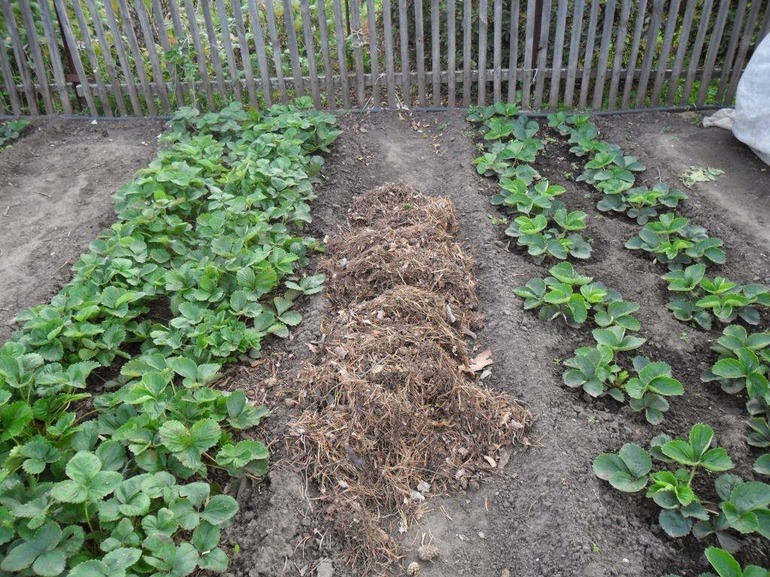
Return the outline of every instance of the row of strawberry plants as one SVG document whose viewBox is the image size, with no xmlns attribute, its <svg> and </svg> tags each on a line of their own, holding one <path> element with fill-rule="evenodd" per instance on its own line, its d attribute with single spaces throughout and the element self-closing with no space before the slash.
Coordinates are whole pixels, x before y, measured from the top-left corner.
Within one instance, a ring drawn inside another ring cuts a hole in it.
<svg viewBox="0 0 770 577">
<path fill-rule="evenodd" d="M 649 252 L 656 261 L 666 264 L 670 270 L 663 278 L 669 282 L 669 290 L 683 296 L 672 299 L 668 306 L 678 320 L 693 321 L 709 331 L 714 318 L 726 324 L 740 318 L 750 324 L 759 324 L 760 316 L 756 306 L 770 306 L 770 294 L 765 286 L 753 284 L 740 285 L 722 277 L 705 278 L 706 266 L 726 262 L 721 239 L 709 237 L 705 229 L 669 211 L 659 215 L 658 210 L 675 210 L 686 195 L 663 184 L 652 187 L 633 187 L 635 179 L 629 167 L 635 167 L 635 158 L 626 156 L 618 146 L 598 139 L 596 127 L 583 116 L 570 117 L 551 115 L 550 126 L 570 137 L 571 151 L 579 156 L 593 154 L 580 178 L 604 194 L 596 206 L 600 210 L 624 213 L 644 226 L 638 235 L 628 240 L 626 248 Z M 739 544 L 729 531 L 745 534 L 757 533 L 770 539 L 770 485 L 754 481 L 747 482 L 734 475 L 723 475 L 716 480 L 714 488 L 721 501 L 718 512 L 705 508 L 691 487 L 698 466 L 711 473 L 730 470 L 734 466 L 723 449 L 710 449 L 714 431 L 707 425 L 699 424 L 691 430 L 689 443 L 662 435 L 653 439 L 649 454 L 637 445 L 627 444 L 617 453 L 601 455 L 594 463 L 595 473 L 621 491 L 640 492 L 647 484 L 647 476 L 652 467 L 650 455 L 661 461 L 691 467 L 659 471 L 650 475 L 651 484 L 646 494 L 662 508 L 659 519 L 662 528 L 673 538 L 693 533 L 699 539 L 716 534 L 721 546 L 734 551 Z M 719 380 L 729 393 L 747 389 L 751 414 L 765 413 L 768 405 L 767 369 L 756 354 L 770 343 L 768 332 L 750 334 L 741 326 L 729 324 L 713 349 L 720 353 L 720 360 L 702 376 L 704 381 Z M 710 547 L 708 559 L 721 575 L 744 575 L 736 560 L 726 551 Z M 751 423 L 750 445 L 770 447 L 770 430 L 765 417 L 755 417 Z M 770 454 L 755 463 L 755 471 L 765 474 L 770 472 Z M 765 569 L 755 567 L 750 569 L 764 576 Z"/>
<path fill-rule="evenodd" d="M 117 223 L 100 236 L 74 266 L 74 279 L 49 303 L 19 315 L 22 327 L 0 351 L 0 572 L 47 577 L 185 576 L 197 568 L 224 571 L 228 558 L 219 546 L 220 528 L 235 515 L 238 503 L 209 480 L 212 468 L 236 477 L 265 475 L 268 457 L 266 446 L 255 440 L 239 440 L 240 431 L 256 425 L 268 411 L 250 404 L 242 391 L 227 393 L 208 386 L 227 361 L 258 356 L 261 340 L 268 334 L 283 336 L 302 319 L 291 307 L 297 296 L 321 291 L 322 276 L 301 276 L 299 269 L 319 244 L 298 232 L 309 221 L 313 179 L 323 163 L 314 153 L 325 148 L 338 134 L 333 116 L 298 107 L 277 106 L 259 115 L 234 104 L 216 114 L 183 109 L 176 114 L 158 157 L 117 193 Z"/>
<path fill-rule="evenodd" d="M 586 214 L 581 211 L 569 211 L 563 202 L 555 199 L 567 190 L 542 178 L 532 166 L 543 147 L 543 142 L 536 138 L 539 126 L 536 122 L 523 115 L 517 117 L 519 110 L 517 106 L 510 104 L 497 104 L 489 107 L 473 111 L 469 116 L 469 120 L 480 123 L 487 152 L 474 161 L 479 175 L 499 177 L 500 191 L 492 197 L 492 204 L 503 207 L 515 216 L 505 231 L 506 235 L 516 239 L 517 246 L 526 248 L 529 255 L 539 262 L 549 257 L 564 261 L 570 257 L 585 259 L 590 258 L 592 246 L 578 233 L 586 228 Z"/>
<path fill-rule="evenodd" d="M 738 319 L 750 325 L 758 325 L 761 320 L 759 309 L 770 307 L 770 289 L 758 283 L 739 284 L 724 277 L 706 277 L 707 267 L 726 263 L 722 239 L 709 237 L 705 229 L 672 212 L 657 215 L 657 220 L 644 223 L 643 229 L 624 244 L 631 250 L 642 250 L 652 254 L 656 261 L 667 265 L 669 272 L 662 277 L 668 282 L 668 290 L 674 294 L 667 306 L 678 320 L 693 323 L 706 330 L 711 330 L 715 320 L 726 326 L 721 339 L 734 341 L 739 333 L 748 338 L 763 340 L 767 333 L 748 335 L 744 329 L 732 327 Z M 753 418 L 752 427 L 765 427 L 770 419 L 770 393 L 766 375 L 770 370 L 770 363 L 745 346 L 745 343 L 730 350 L 718 344 L 713 348 L 721 357 L 702 377 L 703 382 L 719 380 L 727 392 L 738 392 L 745 389 L 749 398 L 747 407 Z M 585 179 L 604 194 L 597 206 L 623 194 L 614 189 L 634 186 L 634 177 L 628 173 L 614 179 L 610 192 L 600 184 L 613 181 L 597 177 L 595 162 L 605 168 L 612 165 L 615 172 L 623 165 L 633 164 L 618 146 L 598 139 L 596 127 L 584 116 L 550 115 L 550 125 L 565 135 L 570 135 L 571 151 L 579 156 L 593 154 L 582 176 L 589 174 Z M 686 195 L 660 184 L 675 201 L 667 203 L 662 199 L 645 207 L 649 211 L 656 211 L 660 208 L 676 209 Z M 757 462 L 754 469 L 763 474 L 770 474 L 770 455 L 763 455 Z M 629 211 L 626 215 L 634 219 L 636 214 Z M 726 382 L 747 384 L 738 386 Z"/>
</svg>

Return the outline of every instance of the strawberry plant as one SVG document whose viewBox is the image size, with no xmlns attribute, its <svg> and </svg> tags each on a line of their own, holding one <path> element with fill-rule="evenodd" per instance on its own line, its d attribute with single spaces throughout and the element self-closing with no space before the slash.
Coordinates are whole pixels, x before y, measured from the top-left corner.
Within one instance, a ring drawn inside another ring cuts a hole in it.
<svg viewBox="0 0 770 577">
<path fill-rule="evenodd" d="M 697 471 L 722 472 L 731 469 L 733 464 L 724 448 L 711 448 L 714 433 L 710 426 L 699 423 L 691 429 L 688 440 L 671 439 L 664 435 L 656 438 L 654 447 L 649 453 L 637 445 L 627 443 L 617 454 L 609 453 L 598 456 L 593 463 L 594 474 L 622 492 L 637 492 L 647 487 L 646 497 L 650 498 L 662 509 L 659 515 L 659 523 L 666 533 L 673 537 L 681 537 L 691 533 L 695 521 L 709 521 L 710 511 L 701 504 L 701 500 L 692 489 L 692 483 Z M 681 466 L 673 471 L 663 470 L 651 473 L 652 465 L 652 456 L 661 461 Z"/>
<path fill-rule="evenodd" d="M 628 189 L 617 194 L 606 194 L 597 204 L 597 209 L 604 212 L 616 212 L 625 214 L 641 225 L 646 224 L 649 220 L 658 216 L 658 209 L 662 206 L 668 208 L 676 208 L 681 201 L 688 197 L 679 190 L 669 188 L 667 184 L 659 183 L 651 189 L 643 186 Z"/>
<path fill-rule="evenodd" d="M 595 305 L 620 301 L 620 296 L 614 291 L 608 290 L 603 284 L 593 281 L 592 277 L 581 275 L 577 273 L 571 263 L 563 262 L 549 268 L 550 277 L 532 279 L 523 286 L 515 289 L 514 293 L 524 299 L 524 310 L 540 309 L 539 318 L 549 321 L 561 316 L 569 326 L 578 327 L 587 321 L 589 311 Z"/>
<path fill-rule="evenodd" d="M 660 424 L 663 420 L 663 413 L 669 410 L 669 404 L 665 397 L 681 395 L 685 392 L 682 383 L 671 376 L 671 367 L 665 362 L 650 362 L 646 357 L 636 356 L 633 361 L 633 366 L 638 376 L 629 379 L 624 388 L 629 397 L 629 404 L 632 410 L 637 412 L 644 411 L 646 420 L 653 425 Z"/>
<path fill-rule="evenodd" d="M 500 185 L 502 191 L 492 198 L 492 204 L 511 208 L 525 215 L 529 215 L 534 212 L 540 212 L 552 208 L 554 199 L 566 191 L 564 187 L 550 184 L 547 179 L 540 180 L 531 189 L 524 179 L 513 179 L 501 178 Z"/>
<path fill-rule="evenodd" d="M 579 211 L 568 212 L 562 203 L 558 201 L 553 201 L 550 206 L 541 213 L 531 217 L 525 214 L 516 218 L 505 231 L 506 235 L 516 239 L 518 246 L 526 247 L 529 254 L 536 257 L 539 262 L 550 256 L 555 259 L 564 260 L 571 256 L 581 259 L 591 258 L 591 245 L 580 235 L 575 232 L 585 229 L 586 225 L 585 221 L 586 213 Z"/>
<path fill-rule="evenodd" d="M 657 220 L 648 222 L 637 236 L 631 238 L 625 243 L 626 248 L 634 250 L 642 250 L 651 254 L 656 261 L 669 265 L 671 270 L 696 262 L 703 262 L 707 264 L 725 264 L 725 255 L 721 247 L 723 243 L 721 239 L 709 237 L 703 227 L 691 224 L 687 218 L 679 217 L 672 213 L 666 213 L 659 216 Z"/>
<path fill-rule="evenodd" d="M 698 577 L 770 577 L 770 571 L 755 565 L 750 565 L 742 568 L 739 563 L 729 551 L 715 547 L 709 547 L 705 550 L 705 554 L 711 566 L 717 573 L 703 573 Z M 679 577 L 675 575 L 667 575 L 663 577 Z"/>
<path fill-rule="evenodd" d="M 240 431 L 256 426 L 268 411 L 248 403 L 242 391 L 227 393 L 209 386 L 226 362 L 258 355 L 262 339 L 268 335 L 285 336 L 302 318 L 293 308 L 295 298 L 321 290 L 322 276 L 303 276 L 299 270 L 320 244 L 301 233 L 308 220 L 313 178 L 323 162 L 314 153 L 325 150 L 337 134 L 332 116 L 291 106 L 276 106 L 263 114 L 247 112 L 235 103 L 217 114 L 184 109 L 175 116 L 158 157 L 117 193 L 118 222 L 96 239 L 74 267 L 74 278 L 51 302 L 18 315 L 22 327 L 0 351 L 0 572 L 43 577 L 117 575 L 180 577 L 199 569 L 224 571 L 228 558 L 218 546 L 221 528 L 235 515 L 238 504 L 208 481 L 213 469 L 238 477 L 265 475 L 269 452 L 259 440 L 240 440 Z M 91 378 L 94 371 L 108 367 L 115 376 L 103 384 Z"/>
<path fill-rule="evenodd" d="M 26 120 L 17 120 L 0 124 L 0 149 L 10 145 L 13 141 L 19 138 L 24 131 L 30 124 L 30 122 Z"/>
</svg>

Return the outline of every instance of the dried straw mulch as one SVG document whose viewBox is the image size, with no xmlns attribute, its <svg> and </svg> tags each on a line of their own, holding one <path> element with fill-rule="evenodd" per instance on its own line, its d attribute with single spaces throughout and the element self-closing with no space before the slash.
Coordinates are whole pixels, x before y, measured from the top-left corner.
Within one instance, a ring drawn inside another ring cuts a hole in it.
<svg viewBox="0 0 770 577">
<path fill-rule="evenodd" d="M 350 218 L 355 230 L 329 243 L 326 267 L 330 274 L 328 292 L 339 311 L 323 322 L 324 343 L 314 362 L 301 373 L 299 385 L 306 390 L 307 406 L 291 428 L 294 458 L 307 469 L 329 507 L 352 563 L 368 575 L 375 565 L 388 565 L 399 558 L 385 521 L 389 519 L 408 525 L 418 511 L 425 492 L 442 493 L 461 483 L 463 476 L 484 474 L 503 448 L 518 442 L 532 416 L 507 395 L 489 390 L 480 383 L 466 337 L 478 320 L 472 262 L 452 236 L 458 229 L 454 207 L 445 199 L 431 199 L 404 185 L 389 185 L 368 192 Z"/>
</svg>

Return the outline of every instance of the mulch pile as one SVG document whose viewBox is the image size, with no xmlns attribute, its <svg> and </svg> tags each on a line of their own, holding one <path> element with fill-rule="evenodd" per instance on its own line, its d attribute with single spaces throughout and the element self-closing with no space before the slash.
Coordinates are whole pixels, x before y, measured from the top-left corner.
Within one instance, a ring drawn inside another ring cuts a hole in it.
<svg viewBox="0 0 770 577">
<path fill-rule="evenodd" d="M 398 559 L 393 539 L 382 528 L 386 519 L 408 526 L 426 495 L 444 492 L 491 471 L 502 449 L 519 441 L 532 417 L 509 396 L 491 391 L 481 384 L 478 375 L 484 368 L 466 341 L 480 325 L 472 261 L 455 239 L 458 227 L 454 205 L 445 198 L 428 198 L 408 185 L 381 186 L 363 195 L 350 217 L 352 231 L 329 242 L 324 268 L 328 278 L 327 293 L 334 307 L 321 326 L 325 337 L 312 364 L 300 373 L 299 384 L 306 392 L 307 406 L 291 427 L 295 457 L 308 469 L 330 511 L 353 564 L 366 572 L 375 564 L 386 565 Z"/>
</svg>

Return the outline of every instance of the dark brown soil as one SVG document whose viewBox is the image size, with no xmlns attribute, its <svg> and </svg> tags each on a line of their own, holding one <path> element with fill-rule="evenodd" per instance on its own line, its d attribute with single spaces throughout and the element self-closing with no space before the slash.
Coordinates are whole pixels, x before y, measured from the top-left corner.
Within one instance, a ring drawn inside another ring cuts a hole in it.
<svg viewBox="0 0 770 577">
<path fill-rule="evenodd" d="M 0 153 L 0 343 L 4 342 L 14 329 L 11 325 L 12 318 L 22 310 L 50 299 L 71 276 L 70 267 L 100 231 L 115 222 L 113 193 L 156 155 L 157 137 L 163 128 L 163 121 L 153 120 L 92 124 L 88 121 L 41 120 L 28 127 L 24 137 Z"/>
<path fill-rule="evenodd" d="M 668 538 L 656 525 L 657 511 L 640 495 L 619 494 L 593 475 L 590 464 L 596 455 L 633 441 L 643 444 L 661 432 L 682 436 L 694 422 L 708 421 L 739 467 L 735 472 L 748 477 L 756 452 L 747 446 L 743 402 L 699 381 L 701 370 L 714 358 L 708 347 L 719 332 L 706 333 L 677 322 L 667 311 L 663 269 L 622 245 L 639 227 L 620 218 L 609 218 L 595 211 L 595 193 L 565 178 L 565 173 L 580 174 L 563 148 L 551 143 L 538 167 L 546 176 L 568 187 L 565 203 L 588 212 L 595 256 L 578 267 L 641 305 L 642 333 L 649 339 L 643 353 L 672 364 L 674 375 L 685 383 L 686 395 L 675 399 L 663 425 L 655 427 L 612 401 L 589 402 L 561 385 L 561 362 L 590 337 L 559 323 L 544 323 L 526 311 L 511 290 L 548 269 L 508 246 L 502 227 L 489 218 L 502 216 L 489 202 L 495 183 L 477 176 L 470 162 L 477 154 L 472 132 L 460 112 L 410 114 L 403 112 L 340 117 L 344 131 L 328 156 L 314 209 L 313 234 L 330 237 L 349 229 L 348 207 L 356 206 L 362 193 L 386 182 L 403 181 L 430 195 L 450 197 L 456 208 L 465 249 L 475 258 L 479 308 L 487 321 L 473 345 L 492 349 L 493 366 L 484 384 L 521 400 L 537 419 L 528 434 L 532 447 L 515 450 L 497 477 L 469 485 L 465 493 L 429 498 L 424 515 L 398 535 L 404 557 L 399 575 L 416 558 L 419 545 L 430 543 L 441 552 L 436 562 L 421 562 L 421 576 L 528 577 L 622 576 L 655 577 L 671 572 L 690 577 L 706 569 L 701 551 L 711 542 Z M 290 340 L 270 343 L 259 366 L 233 370 L 228 386 L 247 387 L 250 397 L 271 407 L 273 414 L 254 435 L 270 440 L 274 466 L 263 486 L 240 491 L 242 510 L 235 524 L 226 531 L 225 544 L 232 557 L 229 575 L 254 577 L 286 575 L 329 577 L 354 574 L 336 558 L 341 552 L 328 512 L 317 500 L 317 489 L 284 459 L 289 426 L 307 392 L 298 387 L 296 375 L 322 340 L 321 317 L 333 308 L 322 294 L 305 300 L 300 310 L 306 318 Z M 725 241 L 729 263 L 717 271 L 738 281 L 769 282 L 770 171 L 727 131 L 699 128 L 697 119 L 663 113 L 599 118 L 603 138 L 616 142 L 648 166 L 641 181 L 677 184 L 677 177 L 691 165 L 712 166 L 726 171 L 717 181 L 696 186 L 681 212 Z M 38 250 L 16 267 L 3 264 L 0 303 L 5 320 L 21 308 L 47 299 L 67 277 L 67 265 L 50 280 L 51 272 L 72 259 L 111 218 L 113 189 L 151 156 L 155 126 L 126 129 L 122 152 L 109 152 L 99 128 L 81 125 L 80 140 L 103 151 L 102 160 L 65 162 L 60 182 L 48 189 L 44 179 L 52 169 L 39 169 L 33 189 L 54 196 L 78 181 L 80 172 L 100 162 L 116 162 L 102 173 L 104 211 L 86 225 L 74 199 L 43 217 L 38 212 L 53 200 L 31 192 L 19 197 L 38 220 L 0 234 L 0 247 L 6 251 L 35 232 Z M 24 185 L 24 154 L 48 152 L 50 138 L 67 142 L 72 128 L 32 142 L 33 135 L 0 155 L 0 200 Z M 750 539 L 739 556 L 740 560 L 770 566 L 770 550 Z M 83 232 L 77 246 L 65 236 L 72 229 Z M 120 126 L 109 124 L 106 128 L 117 143 Z M 74 246 L 64 255 L 59 251 L 61 243 Z M 122 164 L 133 151 L 135 165 Z"/>
</svg>

